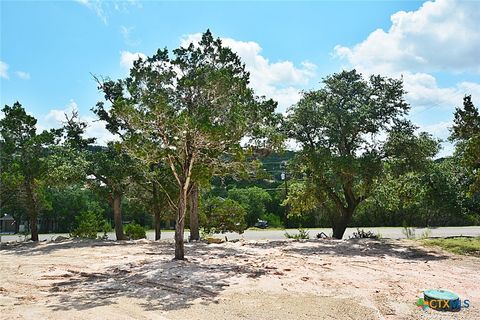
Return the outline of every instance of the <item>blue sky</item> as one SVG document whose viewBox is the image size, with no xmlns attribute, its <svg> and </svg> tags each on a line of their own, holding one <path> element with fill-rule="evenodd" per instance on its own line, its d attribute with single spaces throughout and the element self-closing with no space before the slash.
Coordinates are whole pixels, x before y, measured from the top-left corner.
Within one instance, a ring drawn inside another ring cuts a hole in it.
<svg viewBox="0 0 480 320">
<path fill-rule="evenodd" d="M 480 103 L 480 69 L 477 56 L 480 51 L 480 2 L 463 2 L 447 0 L 426 3 L 414 1 L 384 1 L 232 2 L 175 2 L 137 1 L 115 2 L 84 0 L 80 1 L 1 1 L 0 102 L 2 106 L 19 100 L 38 119 L 41 129 L 57 125 L 65 110 L 77 108 L 84 119 L 90 122 L 89 134 L 105 140 L 110 138 L 89 110 L 101 98 L 90 73 L 115 78 L 125 76 L 129 65 L 136 56 L 152 54 L 157 48 L 176 48 L 182 43 L 197 40 L 198 34 L 209 28 L 242 57 L 252 74 L 252 86 L 260 93 L 279 100 L 281 112 L 298 99 L 300 90 L 317 88 L 322 77 L 345 68 L 355 67 L 366 74 L 377 73 L 395 77 L 403 75 L 408 93 L 407 99 L 412 105 L 412 120 L 422 128 L 441 138 L 446 138 L 454 107 L 461 104 L 461 97 L 467 93 L 473 95 L 473 102 Z M 446 145 L 445 154 L 451 153 L 451 146 Z"/>
</svg>

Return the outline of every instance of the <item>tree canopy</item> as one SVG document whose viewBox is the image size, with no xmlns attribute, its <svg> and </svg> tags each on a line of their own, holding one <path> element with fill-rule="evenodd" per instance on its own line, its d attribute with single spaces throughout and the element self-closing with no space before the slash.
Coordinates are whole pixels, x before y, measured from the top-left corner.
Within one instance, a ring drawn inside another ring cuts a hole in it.
<svg viewBox="0 0 480 320">
<path fill-rule="evenodd" d="M 416 138 L 413 125 L 405 119 L 409 106 L 404 100 L 404 93 L 402 81 L 373 75 L 366 81 L 356 70 L 334 74 L 325 78 L 323 88 L 304 93 L 300 101 L 290 109 L 288 120 L 290 137 L 296 140 L 302 148 L 298 159 L 300 171 L 306 176 L 313 188 L 319 203 L 323 204 L 328 210 L 333 228 L 333 237 L 341 239 L 346 228 L 359 204 L 371 195 L 378 181 L 382 176 L 385 161 L 395 162 L 403 158 L 405 163 L 432 157 L 438 149 L 436 144 L 426 133 Z"/>
</svg>

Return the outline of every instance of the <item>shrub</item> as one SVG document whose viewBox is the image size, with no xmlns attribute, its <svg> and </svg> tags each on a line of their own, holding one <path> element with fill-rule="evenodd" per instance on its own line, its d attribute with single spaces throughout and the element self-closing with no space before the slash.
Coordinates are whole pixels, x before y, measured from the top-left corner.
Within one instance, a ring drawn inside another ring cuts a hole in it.
<svg viewBox="0 0 480 320">
<path fill-rule="evenodd" d="M 285 232 L 285 237 L 291 239 L 298 239 L 296 240 L 303 239 L 309 239 L 309 233 L 306 229 L 300 228 L 298 229 L 299 233 L 297 234 L 290 234 L 287 232 Z"/>
<path fill-rule="evenodd" d="M 103 239 L 106 240 L 108 239 L 108 237 L 107 233 L 112 231 L 112 227 L 110 223 L 108 221 L 104 220 L 104 221 L 100 229 L 101 229 L 101 232 L 103 232 Z"/>
<path fill-rule="evenodd" d="M 134 240 L 139 239 L 146 238 L 146 233 L 145 229 L 141 226 L 137 224 L 133 223 L 134 224 L 127 224 L 124 229 L 125 234 L 129 239 L 133 239 Z"/>
<path fill-rule="evenodd" d="M 379 239 L 380 237 L 379 235 L 374 233 L 371 231 L 366 231 L 362 229 L 357 228 L 357 232 L 354 232 L 351 238 L 356 239 L 361 239 L 365 238 L 374 239 Z"/>
<path fill-rule="evenodd" d="M 283 227 L 283 224 L 280 217 L 272 213 L 266 213 L 261 216 L 261 220 L 264 220 L 268 222 L 268 226 L 274 228 L 278 228 Z"/>
<path fill-rule="evenodd" d="M 246 227 L 245 219 L 246 211 L 239 203 L 231 199 L 225 199 L 218 197 L 212 197 L 204 201 L 201 206 L 204 232 L 209 233 L 217 233 L 234 232 L 243 233 Z"/>
<path fill-rule="evenodd" d="M 414 239 L 415 237 L 415 228 L 411 227 L 404 226 L 402 232 L 408 239 Z"/>
<path fill-rule="evenodd" d="M 83 212 L 75 218 L 77 227 L 70 233 L 70 237 L 75 237 L 93 239 L 97 239 L 97 233 L 99 229 L 99 220 L 96 212 L 92 210 L 87 211 Z"/>
</svg>

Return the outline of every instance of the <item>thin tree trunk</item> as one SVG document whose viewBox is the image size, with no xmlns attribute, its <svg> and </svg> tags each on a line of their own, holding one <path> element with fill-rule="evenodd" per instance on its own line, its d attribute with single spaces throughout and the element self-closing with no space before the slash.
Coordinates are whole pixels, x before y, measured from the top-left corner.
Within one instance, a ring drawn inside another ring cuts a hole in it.
<svg viewBox="0 0 480 320">
<path fill-rule="evenodd" d="M 29 213 L 30 223 L 31 236 L 31 240 L 37 242 L 39 241 L 38 229 L 37 226 L 38 208 L 35 194 L 33 188 L 33 182 L 29 181 L 26 181 L 25 185 L 27 208 L 27 212 Z"/>
<path fill-rule="evenodd" d="M 160 240 L 161 238 L 161 215 L 159 211 L 155 211 L 154 217 L 155 231 L 155 240 Z"/>
<path fill-rule="evenodd" d="M 192 189 L 191 192 L 189 199 L 190 199 L 190 224 L 190 236 L 189 240 L 191 241 L 200 240 L 199 227 L 198 203 L 199 191 L 198 186 L 199 185 L 195 184 Z"/>
<path fill-rule="evenodd" d="M 37 225 L 37 219 L 36 215 L 31 215 L 30 218 L 31 237 L 31 240 L 34 241 L 38 242 L 39 241 L 39 237 Z"/>
<path fill-rule="evenodd" d="M 112 203 L 114 219 L 116 238 L 118 240 L 125 240 L 126 238 L 123 232 L 122 216 L 121 209 L 121 203 L 122 197 L 121 193 L 116 193 L 115 191 L 113 194 L 113 199 Z"/>
<path fill-rule="evenodd" d="M 185 190 L 185 186 L 180 187 L 180 194 L 176 218 L 175 233 L 175 259 L 180 260 L 184 260 L 184 228 L 185 222 L 187 194 Z"/>
<path fill-rule="evenodd" d="M 153 203 L 154 213 L 154 222 L 155 236 L 155 240 L 160 240 L 161 238 L 161 215 L 159 203 L 159 194 L 158 187 L 156 182 L 154 182 L 153 185 L 153 199 L 154 205 Z"/>
</svg>

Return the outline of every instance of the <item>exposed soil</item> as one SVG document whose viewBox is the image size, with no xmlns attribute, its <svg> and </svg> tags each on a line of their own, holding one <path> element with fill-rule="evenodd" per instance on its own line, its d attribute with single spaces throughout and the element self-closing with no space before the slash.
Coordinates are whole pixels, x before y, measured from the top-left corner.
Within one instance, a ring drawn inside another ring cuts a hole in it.
<svg viewBox="0 0 480 320">
<path fill-rule="evenodd" d="M 173 261 L 173 245 L 169 242 L 137 241 L 117 242 L 87 241 L 71 241 L 31 244 L 1 244 L 0 249 L 0 318 L 7 319 L 224 319 L 480 319 L 480 258 L 459 256 L 434 249 L 421 247 L 410 241 L 366 240 L 332 240 L 290 241 L 245 241 L 209 245 L 202 243 L 186 244 L 187 261 Z M 419 309 L 415 304 L 422 291 L 430 288 L 444 288 L 457 293 L 461 298 L 470 300 L 470 307 L 455 313 Z"/>
</svg>

